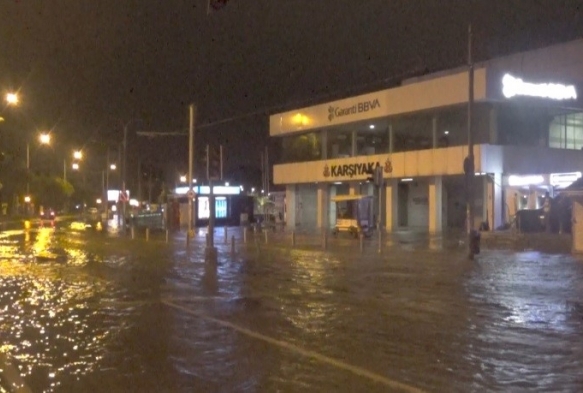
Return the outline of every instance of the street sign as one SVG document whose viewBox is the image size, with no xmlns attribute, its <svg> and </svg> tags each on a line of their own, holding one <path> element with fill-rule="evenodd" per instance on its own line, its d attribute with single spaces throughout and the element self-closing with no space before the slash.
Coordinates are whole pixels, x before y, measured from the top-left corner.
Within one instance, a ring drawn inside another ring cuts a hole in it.
<svg viewBox="0 0 583 393">
<path fill-rule="evenodd" d="M 194 190 L 190 189 L 189 191 L 188 189 L 187 196 L 188 198 L 193 199 L 195 197 L 195 193 Z"/>
<path fill-rule="evenodd" d="M 121 191 L 119 195 L 119 200 L 122 202 L 127 202 L 128 200 L 127 192 Z"/>
</svg>

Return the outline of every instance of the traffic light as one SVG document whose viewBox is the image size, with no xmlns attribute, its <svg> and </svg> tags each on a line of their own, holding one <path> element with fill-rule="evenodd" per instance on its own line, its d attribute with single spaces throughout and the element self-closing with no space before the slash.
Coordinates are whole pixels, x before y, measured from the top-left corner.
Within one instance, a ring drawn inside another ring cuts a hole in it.
<svg viewBox="0 0 583 393">
<path fill-rule="evenodd" d="M 373 182 L 376 187 L 378 187 L 382 186 L 383 180 L 383 175 L 382 168 L 378 162 L 376 166 L 376 167 L 366 172 L 368 176 L 367 177 L 367 182 Z"/>
<path fill-rule="evenodd" d="M 207 145 L 206 148 L 207 179 L 208 181 L 214 180 L 215 181 L 222 180 L 223 176 L 223 161 L 222 146 L 214 147 Z"/>
</svg>

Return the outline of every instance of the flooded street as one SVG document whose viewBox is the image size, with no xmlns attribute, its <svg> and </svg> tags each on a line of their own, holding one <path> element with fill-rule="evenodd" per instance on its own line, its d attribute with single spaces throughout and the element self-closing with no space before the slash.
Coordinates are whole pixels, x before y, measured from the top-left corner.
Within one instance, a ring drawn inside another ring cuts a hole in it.
<svg viewBox="0 0 583 393">
<path fill-rule="evenodd" d="M 0 283 L 0 349 L 18 369 L 31 392 L 194 392 L 353 392 L 465 392 L 504 391 L 577 392 L 583 387 L 583 262 L 570 256 L 523 252 L 484 251 L 476 261 L 468 261 L 464 247 L 450 247 L 434 250 L 425 245 L 393 244 L 379 255 L 371 242 L 362 253 L 353 239 L 331 239 L 327 252 L 306 243 L 293 249 L 280 238 L 266 245 L 259 241 L 242 244 L 241 232 L 234 232 L 239 242 L 235 256 L 218 235 L 218 263 L 204 261 L 204 234 L 199 233 L 187 248 L 184 232 L 171 235 L 167 245 L 163 234 L 135 240 L 65 228 L 4 232 L 1 240 Z M 55 258 L 34 258 L 46 249 Z M 0 391 L 8 391 L 5 373 Z"/>
</svg>

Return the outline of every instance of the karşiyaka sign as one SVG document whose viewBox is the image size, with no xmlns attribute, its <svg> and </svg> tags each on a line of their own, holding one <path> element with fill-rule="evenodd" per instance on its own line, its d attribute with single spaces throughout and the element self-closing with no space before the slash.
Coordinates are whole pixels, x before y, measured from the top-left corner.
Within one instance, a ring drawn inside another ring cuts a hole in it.
<svg viewBox="0 0 583 393">
<path fill-rule="evenodd" d="M 380 165 L 380 162 L 359 163 L 336 165 L 331 165 L 325 164 L 323 174 L 325 178 L 347 177 L 352 178 L 356 176 L 363 177 L 368 174 L 372 173 L 377 165 Z M 383 172 L 388 174 L 392 173 L 393 167 L 389 158 L 387 158 L 383 167 Z"/>
</svg>

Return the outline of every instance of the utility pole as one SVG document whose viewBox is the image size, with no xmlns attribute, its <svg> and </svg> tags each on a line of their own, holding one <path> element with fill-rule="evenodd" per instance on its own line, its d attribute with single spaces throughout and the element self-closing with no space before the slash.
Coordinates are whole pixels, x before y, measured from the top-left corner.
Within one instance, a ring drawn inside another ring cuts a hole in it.
<svg viewBox="0 0 583 393">
<path fill-rule="evenodd" d="M 127 122 L 124 126 L 123 145 L 123 151 L 122 174 L 122 221 L 123 229 L 124 233 L 126 229 L 125 221 L 126 217 L 127 196 L 126 189 L 126 179 L 127 157 L 127 139 L 128 127 L 131 122 Z"/>
<path fill-rule="evenodd" d="M 196 112 L 196 108 L 194 104 L 190 104 L 189 109 L 189 152 L 188 175 L 188 180 L 189 185 L 188 196 L 188 231 L 187 235 L 190 239 L 194 235 L 193 228 L 193 201 L 194 195 L 193 184 L 193 175 L 194 141 L 194 128 Z"/>
<path fill-rule="evenodd" d="M 475 254 L 479 252 L 479 235 L 473 228 L 475 206 L 473 185 L 475 173 L 474 147 L 473 132 L 473 124 L 472 113 L 474 101 L 474 68 L 472 56 L 472 30 L 470 24 L 468 28 L 468 97 L 467 120 L 468 150 L 468 155 L 464 164 L 464 168 L 466 183 L 467 205 L 467 228 L 469 252 L 469 258 L 473 259 Z"/>
</svg>

